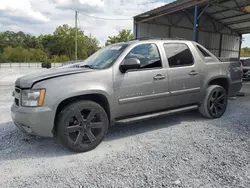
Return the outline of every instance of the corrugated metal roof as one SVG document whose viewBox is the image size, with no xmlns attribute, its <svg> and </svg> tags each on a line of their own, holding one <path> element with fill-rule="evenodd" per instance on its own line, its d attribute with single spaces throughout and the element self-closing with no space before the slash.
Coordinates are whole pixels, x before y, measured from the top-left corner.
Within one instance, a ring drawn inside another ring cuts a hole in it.
<svg viewBox="0 0 250 188">
<path fill-rule="evenodd" d="M 207 8 L 205 12 L 218 21 L 219 21 L 230 28 L 238 33 L 242 34 L 249 33 L 250 21 L 250 1 L 248 0 L 222 0 L 224 1 L 219 1 L 219 3 L 212 4 Z"/>
<path fill-rule="evenodd" d="M 199 6 L 200 11 L 206 7 L 206 8 L 204 13 L 208 15 L 217 21 L 221 23 L 237 33 L 242 34 L 250 33 L 250 0 L 178 0 L 174 2 L 152 10 L 139 15 L 135 17 L 135 22 L 142 23 L 140 22 L 145 22 L 149 20 L 169 14 L 180 11 L 193 8 L 195 5 Z"/>
<path fill-rule="evenodd" d="M 150 19 L 163 16 L 167 14 L 171 14 L 171 13 L 186 9 L 187 9 L 196 5 L 200 5 L 208 2 L 210 0 L 178 0 L 160 7 L 138 15 L 133 18 L 137 19 L 141 19 L 142 17 L 143 22 L 148 20 L 149 19 Z"/>
</svg>

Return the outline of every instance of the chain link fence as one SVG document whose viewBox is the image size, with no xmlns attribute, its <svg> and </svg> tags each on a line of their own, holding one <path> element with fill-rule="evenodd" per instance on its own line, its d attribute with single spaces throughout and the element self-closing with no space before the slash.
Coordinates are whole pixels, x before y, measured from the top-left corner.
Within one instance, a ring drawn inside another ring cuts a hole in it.
<svg viewBox="0 0 250 188">
<path fill-rule="evenodd" d="M 41 66 L 42 63 L 38 62 L 32 62 L 28 63 L 0 63 L 0 68 L 42 68 L 42 64 Z M 62 63 L 51 63 L 51 68 L 61 67 L 62 65 Z"/>
</svg>

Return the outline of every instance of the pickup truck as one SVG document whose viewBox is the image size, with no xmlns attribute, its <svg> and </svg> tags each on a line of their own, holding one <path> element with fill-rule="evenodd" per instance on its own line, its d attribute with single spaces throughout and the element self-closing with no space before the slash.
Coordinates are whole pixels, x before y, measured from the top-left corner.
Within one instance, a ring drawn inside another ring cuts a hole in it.
<svg viewBox="0 0 250 188">
<path fill-rule="evenodd" d="M 11 110 L 13 120 L 17 127 L 26 133 L 46 137 L 54 137 L 71 150 L 77 152 L 84 152 L 94 149 L 102 142 L 110 126 L 116 123 L 128 123 L 175 113 L 198 109 L 201 114 L 208 118 L 220 118 L 224 113 L 227 107 L 227 99 L 239 91 L 242 86 L 240 62 L 223 62 L 202 46 L 196 42 L 181 40 L 135 40 L 108 46 L 96 52 L 76 68 L 60 69 L 52 69 L 22 77 L 15 82 L 14 101 Z"/>
<path fill-rule="evenodd" d="M 243 79 L 249 79 L 250 77 L 250 57 L 245 57 L 247 58 L 240 58 L 241 64 L 242 62 L 243 70 Z"/>
</svg>

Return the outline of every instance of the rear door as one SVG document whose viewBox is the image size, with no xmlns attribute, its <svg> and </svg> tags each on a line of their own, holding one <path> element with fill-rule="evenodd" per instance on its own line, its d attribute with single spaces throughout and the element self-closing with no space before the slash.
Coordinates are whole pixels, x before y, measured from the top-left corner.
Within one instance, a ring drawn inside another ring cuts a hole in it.
<svg viewBox="0 0 250 188">
<path fill-rule="evenodd" d="M 203 76 L 199 60 L 195 59 L 195 54 L 192 53 L 188 44 L 184 43 L 177 42 L 175 43 L 167 43 L 163 44 L 164 49 L 167 57 L 167 63 L 169 67 L 167 73 L 168 71 L 169 86 L 170 96 L 168 102 L 168 107 L 176 107 L 196 103 L 200 101 L 202 96 L 201 89 L 203 81 L 202 80 Z"/>
</svg>

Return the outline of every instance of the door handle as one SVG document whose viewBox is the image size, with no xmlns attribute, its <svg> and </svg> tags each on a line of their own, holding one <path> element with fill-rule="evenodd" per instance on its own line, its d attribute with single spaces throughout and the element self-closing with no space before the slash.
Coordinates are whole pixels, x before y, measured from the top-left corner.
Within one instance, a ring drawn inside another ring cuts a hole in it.
<svg viewBox="0 0 250 188">
<path fill-rule="evenodd" d="M 161 75 L 162 74 L 158 74 L 154 77 L 152 78 L 155 80 L 160 80 L 165 79 L 165 76 Z"/>
<path fill-rule="evenodd" d="M 199 73 L 194 70 L 193 70 L 188 74 L 192 76 L 199 75 L 197 74 Z"/>
</svg>

